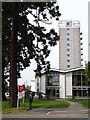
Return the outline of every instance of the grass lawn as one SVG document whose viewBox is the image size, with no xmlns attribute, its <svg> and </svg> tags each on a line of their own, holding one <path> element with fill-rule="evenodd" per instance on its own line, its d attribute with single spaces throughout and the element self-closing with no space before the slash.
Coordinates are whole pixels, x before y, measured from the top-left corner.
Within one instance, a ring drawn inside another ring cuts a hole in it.
<svg viewBox="0 0 90 120">
<path fill-rule="evenodd" d="M 90 108 L 90 99 L 72 99 L 69 101 L 76 102 L 77 102 L 83 105 L 83 107 L 88 108 Z"/>
<path fill-rule="evenodd" d="M 59 100 L 58 101 L 50 100 L 34 100 L 32 104 L 32 108 L 68 108 L 70 104 L 67 102 Z M 24 105 L 22 103 L 22 99 L 20 102 L 20 106 L 17 110 L 17 108 L 10 108 L 9 106 L 9 102 L 8 101 L 4 101 L 2 104 L 2 113 L 14 113 L 18 114 L 23 112 L 27 112 L 26 111 L 29 107 L 29 100 L 25 100 Z"/>
<path fill-rule="evenodd" d="M 32 105 L 34 109 L 35 108 L 68 108 L 70 104 L 64 101 L 59 101 L 61 100 L 56 101 L 52 100 L 37 100 L 39 101 L 34 101 Z"/>
</svg>

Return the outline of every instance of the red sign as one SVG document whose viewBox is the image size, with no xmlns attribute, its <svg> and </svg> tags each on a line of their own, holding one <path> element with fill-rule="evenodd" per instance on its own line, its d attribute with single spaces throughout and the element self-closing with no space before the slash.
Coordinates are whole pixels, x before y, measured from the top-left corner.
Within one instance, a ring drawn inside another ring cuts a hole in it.
<svg viewBox="0 0 90 120">
<path fill-rule="evenodd" d="M 18 88 L 18 92 L 20 92 L 25 91 L 25 85 L 20 86 L 19 84 Z"/>
</svg>

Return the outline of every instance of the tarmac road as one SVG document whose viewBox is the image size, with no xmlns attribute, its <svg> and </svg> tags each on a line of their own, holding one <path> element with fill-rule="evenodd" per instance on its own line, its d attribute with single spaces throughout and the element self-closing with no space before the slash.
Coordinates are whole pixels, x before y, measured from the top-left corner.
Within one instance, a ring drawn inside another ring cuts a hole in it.
<svg viewBox="0 0 90 120">
<path fill-rule="evenodd" d="M 11 114 L 13 115 L 7 114 L 9 115 L 4 115 L 1 117 L 6 118 L 88 118 L 88 110 L 85 109 L 85 110 L 80 109 L 82 110 L 66 110 L 68 111 L 62 110 L 64 111 L 60 110 L 62 111 L 58 110 L 52 110 L 52 111 L 47 109 L 46 111 L 46 109 L 44 110 L 45 109 L 41 110 L 41 109 L 38 111 L 36 111 L 35 109 L 31 111 L 27 111 L 27 113 L 17 115 Z"/>
<path fill-rule="evenodd" d="M 3 114 L 2 117 L 5 118 L 88 118 L 88 109 L 85 109 L 84 106 L 83 108 L 81 104 L 74 102 L 70 102 L 70 104 L 69 108 L 63 109 L 58 108 L 60 109 L 55 108 L 57 109 L 51 109 L 53 108 L 49 109 L 43 108 L 34 109 L 34 108 L 31 110 L 27 110 L 25 113 L 21 114 L 17 115 L 19 114 L 16 115 L 12 114 Z"/>
</svg>

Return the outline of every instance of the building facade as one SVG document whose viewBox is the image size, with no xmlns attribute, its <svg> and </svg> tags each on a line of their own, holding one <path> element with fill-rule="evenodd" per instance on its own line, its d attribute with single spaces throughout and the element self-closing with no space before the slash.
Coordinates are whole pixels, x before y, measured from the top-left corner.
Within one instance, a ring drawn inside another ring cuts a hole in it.
<svg viewBox="0 0 90 120">
<path fill-rule="evenodd" d="M 37 92 L 41 92 L 43 96 L 43 97 L 52 98 L 72 98 L 76 97 L 74 98 L 80 97 L 78 98 L 83 97 L 88 97 L 88 90 L 89 86 L 88 85 L 88 81 L 86 77 L 85 78 L 85 73 L 83 68 L 78 68 L 76 69 L 68 70 L 64 71 L 51 69 L 49 72 L 46 72 L 42 73 L 42 74 L 41 78 L 37 77 L 36 78 L 35 83 L 36 81 L 36 85 L 35 88 Z"/>
<path fill-rule="evenodd" d="M 65 70 L 75 68 L 81 67 L 83 64 L 83 53 L 82 42 L 82 38 L 80 38 L 80 35 L 83 33 L 80 33 L 80 22 L 78 21 L 63 21 L 65 20 L 59 22 L 59 32 L 60 36 L 59 47 L 59 69 L 61 70 Z"/>
</svg>

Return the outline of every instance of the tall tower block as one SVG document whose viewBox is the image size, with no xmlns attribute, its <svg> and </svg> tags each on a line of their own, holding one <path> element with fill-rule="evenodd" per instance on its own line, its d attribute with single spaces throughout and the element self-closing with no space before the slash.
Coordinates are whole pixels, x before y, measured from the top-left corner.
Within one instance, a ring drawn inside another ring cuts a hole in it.
<svg viewBox="0 0 90 120">
<path fill-rule="evenodd" d="M 75 68 L 81 67 L 82 65 L 83 58 L 82 56 L 83 54 L 82 49 L 83 51 L 82 44 L 82 38 L 80 38 L 80 35 L 83 33 L 80 33 L 80 22 L 78 21 L 63 21 L 65 20 L 59 22 L 59 32 L 60 36 L 59 47 L 59 69 L 64 70 Z"/>
</svg>

